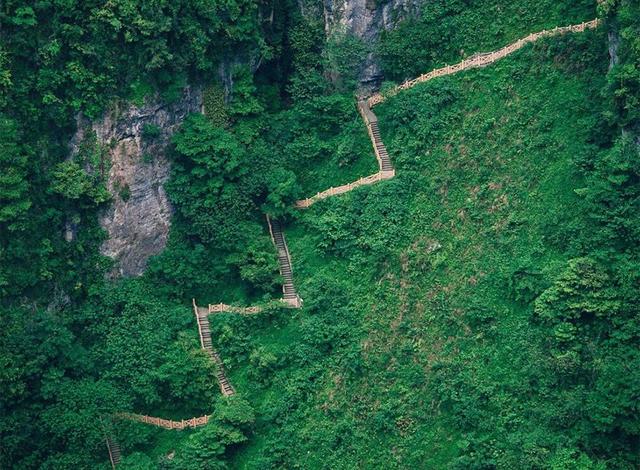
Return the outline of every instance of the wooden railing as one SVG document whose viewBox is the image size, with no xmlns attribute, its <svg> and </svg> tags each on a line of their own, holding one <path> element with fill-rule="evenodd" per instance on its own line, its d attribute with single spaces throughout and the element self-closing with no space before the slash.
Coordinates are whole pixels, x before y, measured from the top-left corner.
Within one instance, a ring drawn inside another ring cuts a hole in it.
<svg viewBox="0 0 640 470">
<path fill-rule="evenodd" d="M 357 105 L 358 110 L 364 122 L 367 129 L 368 134 L 373 146 L 375 156 L 378 163 L 379 172 L 383 172 L 383 164 L 381 156 L 378 150 L 377 144 L 378 140 L 374 134 L 372 128 L 372 123 L 377 123 L 377 118 L 373 112 L 370 109 L 367 103 L 363 101 L 359 101 Z"/>
<path fill-rule="evenodd" d="M 330 188 L 324 191 L 318 193 L 312 197 L 297 201 L 295 205 L 298 208 L 306 208 L 318 201 L 336 195 L 345 193 L 361 186 L 373 184 L 382 180 L 390 179 L 395 176 L 395 170 L 389 171 L 381 171 L 369 176 L 361 178 L 357 181 L 340 186 Z"/>
<path fill-rule="evenodd" d="M 194 311 L 196 318 L 199 336 L 200 341 L 202 349 L 205 349 L 204 339 L 202 329 L 199 318 L 198 311 L 198 307 L 195 301 L 195 299 L 192 299 L 192 303 Z"/>
<path fill-rule="evenodd" d="M 526 44 L 534 42 L 541 38 L 564 34 L 570 32 L 583 32 L 588 29 L 596 29 L 601 22 L 598 18 L 591 21 L 563 27 L 559 27 L 549 30 L 544 30 L 537 33 L 533 33 L 519 40 L 496 51 L 485 53 L 480 53 L 453 65 L 448 65 L 407 81 L 383 94 L 377 93 L 371 96 L 368 100 L 369 107 L 372 107 L 395 95 L 399 92 L 412 87 L 419 83 L 425 82 L 442 76 L 454 74 L 466 69 L 483 67 L 509 55 L 525 46 Z"/>
<path fill-rule="evenodd" d="M 140 422 L 146 424 L 152 425 L 166 429 L 175 430 L 182 430 L 186 428 L 194 428 L 206 425 L 209 421 L 211 415 L 206 415 L 185 420 L 178 421 L 156 417 L 131 413 L 120 413 L 115 416 L 123 419 Z"/>
<path fill-rule="evenodd" d="M 204 350 L 205 350 L 217 367 L 216 375 L 221 391 L 224 396 L 230 396 L 235 394 L 235 390 L 226 376 L 222 360 L 217 352 L 213 347 L 210 331 L 210 327 L 208 319 L 209 308 L 202 308 L 198 307 L 194 299 L 192 299 L 193 308 L 197 323 L 201 345 Z"/>
<path fill-rule="evenodd" d="M 389 163 L 387 167 L 392 169 L 384 169 L 385 165 L 383 161 L 383 157 L 380 153 L 380 148 L 382 148 L 386 155 L 386 150 L 379 136 L 374 134 L 373 125 L 377 126 L 377 118 L 365 101 L 358 101 L 358 110 L 367 128 L 367 131 L 370 138 L 379 167 L 379 171 L 377 173 L 361 178 L 356 181 L 343 185 L 329 188 L 310 197 L 302 200 L 296 201 L 295 207 L 302 209 L 307 208 L 316 202 L 323 199 L 348 192 L 361 186 L 373 184 L 380 181 L 390 179 L 395 176 L 395 169 L 392 168 L 387 156 L 385 157 Z"/>
<path fill-rule="evenodd" d="M 106 436 L 106 444 L 108 449 L 109 457 L 112 468 L 113 470 L 119 465 L 121 458 L 121 451 L 119 445 L 113 436 Z"/>
<path fill-rule="evenodd" d="M 208 304 L 208 310 L 209 314 L 216 313 L 221 313 L 226 312 L 230 313 L 247 314 L 253 314 L 258 313 L 262 311 L 262 307 L 257 306 L 249 307 L 242 307 L 234 306 L 222 303 L 216 304 Z"/>
<path fill-rule="evenodd" d="M 281 301 L 287 304 L 292 308 L 301 308 L 303 303 L 295 288 L 293 280 L 293 266 L 288 246 L 280 222 L 276 220 L 272 221 L 267 213 L 266 218 L 271 238 L 277 253 L 280 273 L 284 281 L 282 288 L 283 294 Z"/>
</svg>

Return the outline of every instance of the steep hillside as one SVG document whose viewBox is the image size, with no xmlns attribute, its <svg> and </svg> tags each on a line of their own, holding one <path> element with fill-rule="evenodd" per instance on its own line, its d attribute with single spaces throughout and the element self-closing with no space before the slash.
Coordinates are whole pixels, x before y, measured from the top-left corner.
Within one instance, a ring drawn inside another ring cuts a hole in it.
<svg viewBox="0 0 640 470">
<path fill-rule="evenodd" d="M 264 386 L 247 380 L 248 393 L 259 403 L 256 441 L 238 456 L 237 465 L 252 469 L 268 463 L 274 466 L 316 468 L 390 467 L 463 468 L 539 468 L 571 459 L 590 460 L 580 450 L 598 425 L 590 412 L 573 410 L 570 401 L 597 391 L 580 383 L 565 385 L 558 368 L 570 366 L 562 355 L 553 354 L 547 327 L 531 303 L 582 251 L 580 247 L 587 224 L 577 191 L 584 183 L 578 166 L 600 151 L 592 140 L 601 110 L 598 92 L 603 85 L 607 62 L 605 35 L 600 32 L 544 41 L 490 67 L 434 81 L 398 95 L 376 109 L 398 175 L 394 180 L 319 203 L 303 213 L 288 231 L 292 255 L 306 309 L 288 322 L 280 318 L 277 328 L 262 321 L 228 318 L 219 331 L 226 331 L 222 348 L 240 369 L 257 354 L 272 364 Z M 238 338 L 250 342 L 239 349 Z"/>
<path fill-rule="evenodd" d="M 640 137 L 640 5 L 636 0 L 592 1 L 364 1 L 194 2 L 190 1 L 26 2 L 11 0 L 0 11 L 0 338 L 0 467 L 26 469 L 90 468 L 169 469 L 247 468 L 630 469 L 639 467 L 640 329 Z M 384 76 L 381 93 L 365 99 Z"/>
</svg>

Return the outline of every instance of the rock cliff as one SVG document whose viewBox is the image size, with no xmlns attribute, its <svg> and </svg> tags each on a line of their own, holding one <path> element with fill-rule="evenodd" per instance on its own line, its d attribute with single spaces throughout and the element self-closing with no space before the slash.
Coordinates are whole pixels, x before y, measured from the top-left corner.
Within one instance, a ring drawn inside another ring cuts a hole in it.
<svg viewBox="0 0 640 470">
<path fill-rule="evenodd" d="M 143 106 L 128 105 L 123 109 L 114 108 L 97 121 L 90 122 L 82 118 L 78 118 L 78 130 L 71 143 L 72 153 L 77 149 L 87 129 L 92 129 L 96 134 L 99 143 L 108 149 L 110 168 L 107 179 L 107 187 L 113 197 L 112 205 L 100 216 L 100 222 L 109 235 L 100 251 L 117 262 L 112 275 L 133 276 L 142 274 L 150 256 L 157 254 L 165 247 L 169 231 L 172 209 L 163 186 L 169 176 L 170 163 L 165 152 L 171 136 L 188 114 L 200 111 L 202 106 L 202 93 L 200 89 L 187 88 L 177 102 L 167 105 L 158 98 L 150 100 Z"/>
<path fill-rule="evenodd" d="M 372 46 L 377 40 L 382 31 L 392 29 L 398 22 L 407 17 L 418 13 L 421 0 L 324 0 L 323 4 L 324 10 L 325 32 L 329 33 L 338 27 L 343 28 L 348 32 L 362 39 L 365 44 Z M 383 78 L 382 71 L 374 55 L 370 52 L 364 61 L 360 77 L 360 81 L 363 87 L 372 90 L 378 88 Z"/>
</svg>

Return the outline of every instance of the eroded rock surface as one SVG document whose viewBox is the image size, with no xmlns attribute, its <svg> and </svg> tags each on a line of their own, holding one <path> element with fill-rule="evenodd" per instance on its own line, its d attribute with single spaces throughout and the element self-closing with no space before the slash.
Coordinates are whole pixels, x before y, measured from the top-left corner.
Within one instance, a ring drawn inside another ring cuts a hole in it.
<svg viewBox="0 0 640 470">
<path fill-rule="evenodd" d="M 386 1 L 374 0 L 324 0 L 324 12 L 325 28 L 328 33 L 339 27 L 360 38 L 368 45 L 374 45 L 382 31 L 392 29 L 398 22 L 407 17 L 418 13 L 421 0 L 390 0 Z M 371 90 L 377 89 L 383 78 L 382 71 L 375 57 L 370 53 L 364 62 L 360 76 L 362 86 Z"/>
<path fill-rule="evenodd" d="M 77 150 L 87 130 L 94 129 L 99 143 L 107 148 L 110 164 L 106 187 L 113 196 L 112 204 L 99 218 L 109 237 L 101 247 L 101 253 L 116 260 L 116 267 L 112 275 L 135 276 L 142 274 L 150 256 L 157 254 L 166 246 L 172 209 L 163 185 L 169 177 L 170 165 L 166 151 L 171 136 L 189 113 L 200 112 L 202 105 L 202 93 L 200 89 L 187 88 L 176 103 L 166 104 L 157 98 L 140 107 L 129 104 L 125 109 L 114 108 L 98 121 L 90 122 L 82 118 L 78 118 L 78 130 L 71 143 L 72 153 Z"/>
</svg>

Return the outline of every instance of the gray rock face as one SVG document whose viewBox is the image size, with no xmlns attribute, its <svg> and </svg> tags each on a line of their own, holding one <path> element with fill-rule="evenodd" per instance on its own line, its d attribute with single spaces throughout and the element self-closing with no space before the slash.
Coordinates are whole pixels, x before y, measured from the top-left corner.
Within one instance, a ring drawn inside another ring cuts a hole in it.
<svg viewBox="0 0 640 470">
<path fill-rule="evenodd" d="M 620 42 L 619 32 L 615 30 L 608 31 L 608 48 L 610 59 L 609 66 L 609 70 L 610 70 L 619 63 L 618 51 Z"/>
<path fill-rule="evenodd" d="M 349 33 L 353 34 L 361 39 L 368 45 L 373 45 L 383 30 L 390 30 L 400 21 L 409 16 L 417 14 L 422 0 L 323 0 L 324 12 L 325 30 L 328 34 L 336 28 L 343 28 Z M 383 78 L 382 70 L 371 52 L 365 59 L 359 79 L 364 89 L 374 90 L 378 88 Z"/>
<path fill-rule="evenodd" d="M 157 254 L 165 247 L 169 231 L 172 209 L 163 186 L 169 177 L 170 163 L 166 155 L 166 148 L 171 136 L 188 114 L 202 111 L 202 91 L 187 87 L 179 100 L 169 105 L 155 99 L 140 107 L 130 105 L 124 109 L 113 109 L 101 119 L 91 123 L 79 117 L 78 130 L 71 143 L 72 153 L 83 139 L 84 130 L 90 128 L 94 130 L 100 143 L 108 148 L 110 167 L 107 182 L 107 188 L 113 196 L 112 204 L 100 217 L 100 222 L 110 236 L 101 247 L 101 253 L 116 260 L 116 267 L 111 276 L 136 276 L 142 274 L 150 256 Z"/>
<path fill-rule="evenodd" d="M 608 50 L 610 59 L 609 64 L 609 72 L 614 67 L 619 64 L 619 59 L 618 52 L 621 40 L 619 30 L 613 29 L 608 31 Z M 621 134 L 626 137 L 630 136 L 640 150 L 640 126 L 635 128 L 630 128 L 622 129 Z"/>
</svg>

